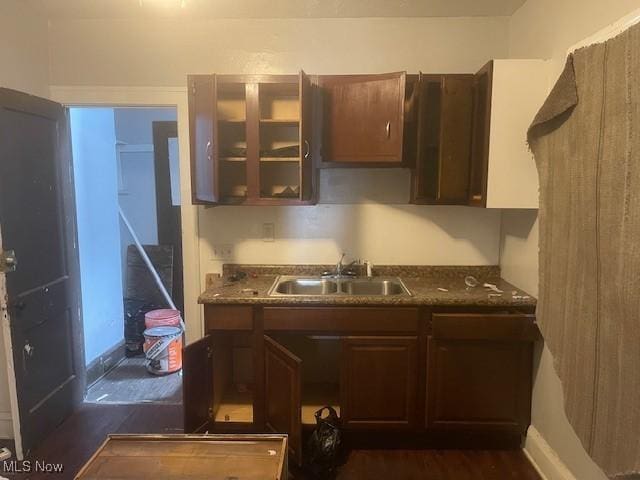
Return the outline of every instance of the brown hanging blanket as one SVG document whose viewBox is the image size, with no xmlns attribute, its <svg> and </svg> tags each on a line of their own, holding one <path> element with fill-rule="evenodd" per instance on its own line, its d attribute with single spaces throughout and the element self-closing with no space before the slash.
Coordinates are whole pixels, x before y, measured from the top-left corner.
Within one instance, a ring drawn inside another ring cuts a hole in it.
<svg viewBox="0 0 640 480">
<path fill-rule="evenodd" d="M 609 41 L 578 50 L 568 60 L 564 71 L 529 130 L 529 142 L 535 156 L 540 178 L 540 231 L 538 320 L 548 346 L 553 354 L 557 371 L 563 383 L 567 416 L 587 451 L 610 478 L 629 478 L 640 471 L 640 28 L 639 24 Z"/>
</svg>

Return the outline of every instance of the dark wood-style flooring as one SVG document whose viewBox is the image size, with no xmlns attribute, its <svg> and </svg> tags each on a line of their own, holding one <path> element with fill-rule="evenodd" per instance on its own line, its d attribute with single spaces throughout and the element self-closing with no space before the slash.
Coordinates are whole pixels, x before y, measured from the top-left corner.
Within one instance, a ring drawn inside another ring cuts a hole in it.
<svg viewBox="0 0 640 480">
<path fill-rule="evenodd" d="M 346 464 L 341 467 L 338 480 L 371 480 L 384 479 L 407 480 L 540 480 L 540 477 L 521 451 L 435 450 L 355 450 L 350 453 Z M 101 444 L 108 433 L 182 433 L 182 407 L 177 405 L 158 405 L 148 404 L 126 405 L 86 404 L 82 408 L 61 425 L 29 458 L 64 464 L 64 473 L 60 475 L 17 475 L 9 478 L 34 479 L 72 479 L 75 474 Z"/>
<path fill-rule="evenodd" d="M 89 388 L 85 401 L 89 403 L 103 403 L 120 404 L 129 403 L 180 404 L 182 400 L 182 379 L 181 372 L 175 372 L 171 374 L 162 376 L 153 375 L 146 370 L 146 362 L 144 357 L 126 358 L 102 378 Z"/>
</svg>

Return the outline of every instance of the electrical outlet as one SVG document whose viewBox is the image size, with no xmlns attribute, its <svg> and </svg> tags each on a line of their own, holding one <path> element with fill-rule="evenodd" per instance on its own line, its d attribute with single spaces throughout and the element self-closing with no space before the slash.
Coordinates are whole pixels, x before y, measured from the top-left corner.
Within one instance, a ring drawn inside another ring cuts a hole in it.
<svg viewBox="0 0 640 480">
<path fill-rule="evenodd" d="M 275 228 L 273 223 L 264 223 L 262 226 L 262 240 L 265 242 L 274 242 L 275 238 Z"/>
<path fill-rule="evenodd" d="M 213 256 L 212 260 L 228 260 L 232 258 L 233 254 L 233 246 L 229 244 L 222 245 L 213 245 Z"/>
</svg>

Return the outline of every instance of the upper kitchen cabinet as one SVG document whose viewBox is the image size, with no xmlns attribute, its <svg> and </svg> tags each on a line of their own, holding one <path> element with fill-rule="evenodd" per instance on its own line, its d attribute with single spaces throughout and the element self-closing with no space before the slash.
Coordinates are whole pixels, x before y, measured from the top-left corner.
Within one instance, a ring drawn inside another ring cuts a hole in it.
<svg viewBox="0 0 640 480">
<path fill-rule="evenodd" d="M 322 99 L 322 166 L 400 166 L 403 162 L 403 146 L 406 73 L 397 73 L 366 75 L 347 75 L 321 76 L 319 82 Z"/>
<path fill-rule="evenodd" d="M 474 76 L 461 74 L 441 75 L 427 75 L 419 74 L 415 86 L 418 102 L 416 125 L 416 136 L 415 167 L 412 172 L 412 186 L 411 195 L 412 203 L 425 204 L 467 204 L 468 200 L 473 101 L 473 88 Z"/>
<path fill-rule="evenodd" d="M 311 204 L 314 200 L 314 172 L 311 150 L 312 97 L 310 80 L 303 71 L 298 75 L 201 75 L 189 76 L 189 106 L 193 203 L 204 204 L 279 205 Z"/>
<path fill-rule="evenodd" d="M 190 75 L 188 79 L 189 123 L 190 139 L 192 204 L 204 204 L 217 203 L 219 196 L 216 167 L 218 163 L 214 161 L 214 134 L 216 130 L 216 80 L 215 75 Z"/>
<path fill-rule="evenodd" d="M 547 63 L 543 60 L 493 60 L 483 67 L 475 76 L 473 88 L 474 107 L 471 152 L 471 166 L 469 188 L 469 205 L 491 208 L 538 208 L 538 176 L 534 159 L 526 142 L 527 129 L 548 94 Z"/>
</svg>

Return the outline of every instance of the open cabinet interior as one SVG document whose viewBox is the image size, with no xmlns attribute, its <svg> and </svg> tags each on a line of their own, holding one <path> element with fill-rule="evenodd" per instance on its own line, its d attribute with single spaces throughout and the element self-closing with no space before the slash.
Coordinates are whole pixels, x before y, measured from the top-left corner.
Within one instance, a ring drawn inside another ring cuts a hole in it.
<svg viewBox="0 0 640 480">
<path fill-rule="evenodd" d="M 340 359 L 341 345 L 339 337 L 321 336 L 311 336 L 296 334 L 278 334 L 269 337 L 300 360 L 300 419 L 302 425 L 316 425 L 314 413 L 324 406 L 332 406 L 340 415 Z"/>
<path fill-rule="evenodd" d="M 219 170 L 221 195 L 227 202 L 232 203 L 242 201 L 247 195 L 247 149 L 246 126 L 246 85 L 242 83 L 218 83 L 216 108 L 217 124 L 218 154 L 220 162 Z"/>
<path fill-rule="evenodd" d="M 413 182 L 412 199 L 413 203 L 438 204 L 468 204 L 471 151 L 471 137 L 473 106 L 473 76 L 460 74 L 450 75 L 419 75 L 418 86 L 420 90 L 419 101 L 418 128 L 416 158 L 416 167 L 413 171 Z"/>
<path fill-rule="evenodd" d="M 193 202 L 197 204 L 221 205 L 307 205 L 316 203 L 316 173 L 312 153 L 314 88 L 309 77 L 302 71 L 297 75 L 189 75 L 189 109 Z"/>
<path fill-rule="evenodd" d="M 300 124 L 301 99 L 299 81 L 288 83 L 259 83 L 259 95 L 260 187 L 260 196 L 264 198 L 299 198 L 301 185 Z"/>
<path fill-rule="evenodd" d="M 235 333 L 217 333 L 213 334 L 213 363 L 215 371 L 213 378 L 213 393 L 212 420 L 216 423 L 253 423 L 253 394 L 254 390 L 253 359 L 251 345 L 251 333 L 239 332 Z"/>
</svg>

